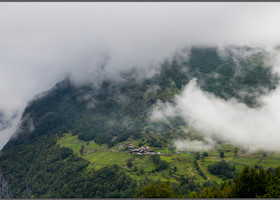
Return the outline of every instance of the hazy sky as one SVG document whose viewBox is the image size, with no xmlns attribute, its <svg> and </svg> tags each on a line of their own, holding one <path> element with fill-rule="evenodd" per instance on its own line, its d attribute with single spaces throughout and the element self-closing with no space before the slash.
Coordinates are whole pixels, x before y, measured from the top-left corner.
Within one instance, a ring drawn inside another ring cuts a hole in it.
<svg viewBox="0 0 280 200">
<path fill-rule="evenodd" d="M 227 44 L 255 44 L 278 43 L 280 38 L 280 3 L 206 3 L 202 2 L 196 3 L 192 2 L 178 3 L 148 3 L 132 2 L 128 3 L 96 2 L 89 3 L 67 2 L 63 3 L 39 2 L 27 2 L 23 3 L 17 2 L 0 2 L 0 9 L 0 109 L 4 114 L 4 118 L 8 119 L 15 113 L 21 114 L 27 103 L 37 94 L 49 89 L 68 74 L 72 74 L 73 79 L 77 82 L 90 81 L 94 82 L 103 77 L 114 77 L 118 71 L 135 67 L 145 70 L 155 67 L 163 58 L 170 57 L 174 51 L 183 47 L 195 44 L 222 45 Z M 0 148 L 6 141 L 7 135 L 12 133 L 5 129 L 5 137 L 4 132 L 0 132 Z M 102 64 L 106 65 L 105 71 L 101 77 L 96 75 Z"/>
</svg>

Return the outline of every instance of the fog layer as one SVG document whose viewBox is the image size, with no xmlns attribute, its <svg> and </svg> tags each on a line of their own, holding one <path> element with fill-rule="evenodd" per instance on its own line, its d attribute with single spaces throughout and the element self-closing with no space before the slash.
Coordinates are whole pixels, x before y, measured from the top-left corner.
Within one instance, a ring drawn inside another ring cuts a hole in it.
<svg viewBox="0 0 280 200">
<path fill-rule="evenodd" d="M 150 68 L 154 72 L 162 60 L 171 56 L 174 51 L 186 46 L 199 44 L 208 45 L 235 44 L 277 43 L 280 35 L 280 20 L 279 3 L 183 3 L 142 3 L 138 2 L 124 3 L 101 2 L 83 3 L 75 2 L 71 3 L 31 2 L 1 2 L 0 7 L 0 87 L 1 97 L 0 102 L 1 122 L 5 122 L 17 115 L 21 116 L 23 110 L 29 101 L 37 94 L 49 89 L 57 82 L 63 79 L 66 75 L 70 75 L 73 81 L 78 84 L 89 83 L 97 84 L 104 78 L 118 78 L 118 72 L 135 67 L 151 77 Z M 7 142 L 8 135 L 12 134 L 13 129 L 0 132 L 0 147 Z M 19 117 L 13 119 L 18 121 Z"/>
<path fill-rule="evenodd" d="M 280 89 L 278 88 L 266 96 L 261 97 L 262 106 L 258 108 L 248 108 L 245 104 L 237 102 L 234 98 L 229 101 L 226 101 L 206 92 L 202 91 L 197 85 L 195 79 L 186 86 L 181 95 L 178 95 L 175 99 L 175 106 L 168 104 L 159 104 L 155 109 L 152 115 L 152 120 L 167 120 L 168 117 L 173 117 L 178 115 L 183 117 L 190 127 L 203 134 L 207 137 L 214 136 L 219 139 L 228 141 L 234 144 L 244 146 L 253 150 L 260 149 L 280 151 L 279 140 L 280 142 L 280 115 L 279 111 L 280 107 Z"/>
</svg>

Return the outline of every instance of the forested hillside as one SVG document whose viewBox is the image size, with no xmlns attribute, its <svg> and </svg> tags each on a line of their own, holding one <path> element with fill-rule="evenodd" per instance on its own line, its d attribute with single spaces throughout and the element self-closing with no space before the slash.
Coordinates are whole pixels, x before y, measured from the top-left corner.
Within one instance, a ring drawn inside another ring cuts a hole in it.
<svg viewBox="0 0 280 200">
<path fill-rule="evenodd" d="M 25 110 L 20 124 L 14 136 L 2 150 L 0 158 L 0 167 L 13 197 L 73 197 L 77 198 L 94 197 L 149 197 L 149 189 L 158 186 L 170 190 L 165 197 L 186 197 L 192 195 L 204 194 L 226 180 L 241 180 L 247 168 L 237 177 L 247 161 L 240 161 L 250 157 L 238 157 L 237 152 L 241 148 L 232 146 L 228 149 L 220 142 L 221 146 L 211 152 L 181 153 L 171 145 L 173 140 L 179 138 L 199 139 L 204 140 L 202 136 L 184 131 L 188 125 L 181 117 L 172 118 L 168 123 L 151 121 L 150 116 L 153 108 L 159 101 L 172 103 L 176 94 L 180 94 L 189 81 L 195 78 L 201 89 L 225 100 L 234 98 L 250 107 L 259 107 L 258 97 L 276 88 L 279 78 L 272 73 L 271 66 L 267 66 L 263 60 L 265 52 L 244 47 L 232 47 L 227 49 L 227 56 L 221 56 L 217 48 L 192 47 L 187 58 L 179 54 L 175 55 L 173 60 L 163 62 L 159 71 L 151 78 L 137 78 L 137 69 L 121 74 L 121 81 L 105 79 L 99 88 L 91 85 L 76 86 L 69 77 L 55 85 L 55 87 L 31 101 Z M 132 145 L 136 147 L 148 146 L 152 152 L 162 152 L 158 155 L 137 155 L 129 153 L 128 147 Z M 232 54 L 237 50 L 251 53 L 243 57 Z M 260 159 L 259 166 L 267 157 L 260 152 L 255 158 Z M 229 186 L 224 184 L 217 197 L 229 197 L 221 194 L 226 192 L 224 188 Z M 274 188 L 267 188 L 270 192 L 267 197 L 274 197 Z M 266 166 L 277 176 L 279 170 L 272 169 L 273 166 Z M 240 192 L 236 191 L 233 196 L 237 198 Z M 234 186 L 232 191 L 238 190 L 239 186 Z M 163 182 L 152 182 L 160 178 Z M 249 173 L 269 173 L 261 171 Z M 266 195 L 265 191 L 258 195 Z M 221 152 L 225 153 L 224 158 Z"/>
</svg>

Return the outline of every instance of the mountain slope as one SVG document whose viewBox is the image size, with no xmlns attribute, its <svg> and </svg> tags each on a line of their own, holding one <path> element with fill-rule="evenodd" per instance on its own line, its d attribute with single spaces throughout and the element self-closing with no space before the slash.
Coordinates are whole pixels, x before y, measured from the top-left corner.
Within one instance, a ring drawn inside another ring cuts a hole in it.
<svg viewBox="0 0 280 200">
<path fill-rule="evenodd" d="M 204 90 L 224 99 L 235 98 L 251 107 L 259 106 L 257 97 L 275 88 L 279 79 L 271 73 L 271 67 L 267 66 L 262 62 L 263 52 L 255 51 L 246 58 L 230 56 L 221 57 L 217 52 L 217 48 L 208 48 L 194 47 L 189 50 L 190 58 L 186 59 L 179 54 L 175 55 L 173 60 L 164 62 L 159 72 L 151 78 L 137 79 L 137 69 L 122 74 L 122 81 L 104 80 L 99 88 L 89 85 L 75 86 L 68 77 L 59 83 L 52 89 L 29 103 L 24 113 L 19 127 L 14 137 L 5 146 L 0 157 L 0 166 L 14 198 L 15 197 L 134 197 L 137 183 L 127 175 L 121 166 L 107 166 L 96 171 L 88 171 L 89 162 L 77 155 L 70 149 L 57 145 L 57 140 L 66 133 L 70 133 L 84 141 L 93 141 L 99 145 L 106 144 L 108 148 L 115 147 L 129 139 L 139 141 L 153 148 L 167 148 L 173 139 L 183 137 L 192 137 L 183 131 L 187 124 L 178 117 L 170 120 L 170 123 L 158 122 L 152 122 L 149 118 L 154 105 L 159 101 L 172 102 L 175 95 L 180 93 L 186 84 L 195 77 L 199 86 Z"/>
</svg>

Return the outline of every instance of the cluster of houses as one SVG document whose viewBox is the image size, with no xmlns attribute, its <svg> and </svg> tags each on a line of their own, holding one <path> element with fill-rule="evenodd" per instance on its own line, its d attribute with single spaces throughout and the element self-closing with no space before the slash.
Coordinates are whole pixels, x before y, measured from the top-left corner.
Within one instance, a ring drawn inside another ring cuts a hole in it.
<svg viewBox="0 0 280 200">
<path fill-rule="evenodd" d="M 151 151 L 151 150 L 148 146 L 137 148 L 139 149 L 134 149 L 134 146 L 129 146 L 128 148 L 130 153 L 142 153 L 140 154 L 146 153 Z"/>
<path fill-rule="evenodd" d="M 129 146 L 126 148 L 125 149 L 125 145 L 121 145 L 117 148 L 122 151 L 126 149 L 126 150 L 127 150 L 131 153 L 140 154 L 163 154 L 158 152 L 154 152 L 149 148 L 151 147 L 146 146 L 134 149 L 134 145 L 130 146 Z"/>
</svg>

